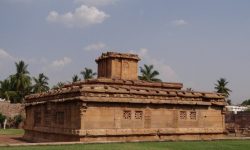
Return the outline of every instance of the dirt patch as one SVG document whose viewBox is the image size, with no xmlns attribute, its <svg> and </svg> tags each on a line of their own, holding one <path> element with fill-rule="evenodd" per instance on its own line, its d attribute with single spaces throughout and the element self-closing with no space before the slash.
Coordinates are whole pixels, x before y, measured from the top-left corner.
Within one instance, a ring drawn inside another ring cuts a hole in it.
<svg viewBox="0 0 250 150">
<path fill-rule="evenodd" d="M 15 144 L 28 143 L 28 142 L 23 140 L 22 137 L 24 135 L 0 135 L 0 144 Z"/>
</svg>

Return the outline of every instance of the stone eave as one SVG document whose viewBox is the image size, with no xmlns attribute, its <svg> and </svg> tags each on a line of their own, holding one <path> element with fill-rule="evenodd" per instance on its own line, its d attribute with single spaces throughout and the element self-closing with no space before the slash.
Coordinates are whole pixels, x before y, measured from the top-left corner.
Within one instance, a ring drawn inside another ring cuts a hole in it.
<svg viewBox="0 0 250 150">
<path fill-rule="evenodd" d="M 47 99 L 48 100 L 59 98 L 66 98 L 85 95 L 90 94 L 103 97 L 111 97 L 115 95 L 122 98 L 123 97 L 133 98 L 134 97 L 141 96 L 145 98 L 154 96 L 157 100 L 157 97 L 163 97 L 167 98 L 170 97 L 191 98 L 202 98 L 207 100 L 210 101 L 210 99 L 224 99 L 224 97 L 219 94 L 215 93 L 203 93 L 197 92 L 191 91 L 193 92 L 181 91 L 165 90 L 153 89 L 155 90 L 149 89 L 139 89 L 135 88 L 123 87 L 102 86 L 96 87 L 95 85 L 94 87 L 90 86 L 86 86 L 82 89 L 76 88 L 72 90 L 59 91 L 48 94 L 43 93 L 39 95 L 29 95 L 31 96 L 25 98 L 27 102 L 32 101 L 42 101 Z"/>
<path fill-rule="evenodd" d="M 146 99 L 142 97 L 134 97 L 130 98 L 124 97 L 103 97 L 100 95 L 97 96 L 91 95 L 91 93 L 87 94 L 85 95 L 87 96 L 78 96 L 67 98 L 63 98 L 53 99 L 45 101 L 40 101 L 26 102 L 25 106 L 36 105 L 43 104 L 49 102 L 55 103 L 75 101 L 91 102 L 106 103 L 125 103 L 144 104 L 163 104 L 182 105 L 197 105 L 212 106 L 210 105 L 225 106 L 226 104 L 226 102 L 222 99 L 219 101 L 215 99 L 211 100 L 210 102 L 206 101 L 202 101 L 202 99 L 192 99 L 190 98 L 184 99 L 178 98 L 180 99 L 174 99 L 174 100 L 170 98 L 168 99 L 158 99 L 160 98 L 155 99 L 154 97 L 150 97 Z"/>
<path fill-rule="evenodd" d="M 71 99 L 72 100 L 79 99 L 81 96 L 81 100 L 85 100 L 84 97 L 91 97 L 90 100 L 95 101 L 91 98 L 97 98 L 96 102 L 113 102 L 120 102 L 120 100 L 126 98 L 122 102 L 130 103 L 169 103 L 164 101 L 168 100 L 175 101 L 170 103 L 174 104 L 185 104 L 189 105 L 188 102 L 192 105 L 199 104 L 225 105 L 224 96 L 218 93 L 201 92 L 191 91 L 187 91 L 172 89 L 163 88 L 162 86 L 167 83 L 153 83 L 141 81 L 138 81 L 139 85 L 150 84 L 150 85 L 146 86 L 136 86 L 138 85 L 135 81 L 106 79 L 97 79 L 95 80 L 90 80 L 83 82 L 79 82 L 67 85 L 60 89 L 56 90 L 51 90 L 47 92 L 25 96 L 26 103 L 34 103 L 50 101 L 65 100 Z M 114 98 L 117 100 L 108 101 L 104 99 L 106 98 L 110 99 Z M 170 84 L 177 84 L 179 83 L 168 83 Z M 155 84 L 153 86 L 151 84 Z"/>
</svg>

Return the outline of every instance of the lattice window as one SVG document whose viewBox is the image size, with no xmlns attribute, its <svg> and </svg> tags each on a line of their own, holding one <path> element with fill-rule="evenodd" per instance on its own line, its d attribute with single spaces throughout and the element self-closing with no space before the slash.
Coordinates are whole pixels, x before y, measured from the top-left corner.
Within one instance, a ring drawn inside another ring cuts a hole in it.
<svg viewBox="0 0 250 150">
<path fill-rule="evenodd" d="M 143 116 L 143 112 L 141 111 L 135 111 L 135 119 L 142 120 Z"/>
<path fill-rule="evenodd" d="M 41 123 L 41 111 L 35 111 L 34 114 L 34 122 L 35 126 L 42 124 Z"/>
<path fill-rule="evenodd" d="M 196 120 L 196 113 L 197 112 L 193 111 L 191 112 L 190 113 L 190 119 L 192 120 Z"/>
<path fill-rule="evenodd" d="M 123 118 L 129 120 L 131 120 L 131 111 L 127 111 L 127 110 L 123 112 Z"/>
<path fill-rule="evenodd" d="M 180 119 L 185 120 L 187 119 L 187 112 L 185 111 L 180 111 Z"/>
<path fill-rule="evenodd" d="M 64 124 L 64 112 L 56 112 L 56 123 L 62 125 Z"/>
</svg>

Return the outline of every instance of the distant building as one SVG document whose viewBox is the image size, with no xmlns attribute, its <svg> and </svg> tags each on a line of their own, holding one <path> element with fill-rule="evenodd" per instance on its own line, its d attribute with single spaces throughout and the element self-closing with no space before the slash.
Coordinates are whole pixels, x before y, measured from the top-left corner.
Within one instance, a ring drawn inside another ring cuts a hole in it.
<svg viewBox="0 0 250 150">
<path fill-rule="evenodd" d="M 240 112 L 245 111 L 249 108 L 246 106 L 226 106 L 227 111 L 230 111 L 235 113 L 233 114 L 237 114 L 237 112 Z"/>
</svg>

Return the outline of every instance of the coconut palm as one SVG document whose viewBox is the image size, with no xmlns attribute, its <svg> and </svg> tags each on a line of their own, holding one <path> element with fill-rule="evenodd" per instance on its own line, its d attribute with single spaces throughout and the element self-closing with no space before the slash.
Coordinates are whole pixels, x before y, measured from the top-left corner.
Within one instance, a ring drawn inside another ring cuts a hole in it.
<svg viewBox="0 0 250 150">
<path fill-rule="evenodd" d="M 6 80 L 0 81 L 0 97 L 8 101 L 9 99 L 10 101 L 10 93 L 9 93 L 11 90 L 11 85 L 9 80 L 8 79 L 4 79 Z"/>
<path fill-rule="evenodd" d="M 141 76 L 139 76 L 139 79 L 142 80 L 148 81 L 161 82 L 161 80 L 155 77 L 158 76 L 159 74 L 159 73 L 156 69 L 155 71 L 153 65 L 149 65 L 149 66 L 145 64 L 144 63 L 144 67 L 140 67 Z"/>
<path fill-rule="evenodd" d="M 13 83 L 10 82 L 12 81 L 8 79 L 4 79 L 6 80 L 0 81 L 0 97 L 8 101 L 15 102 L 17 101 L 18 97 L 18 95 L 16 91 L 14 91 Z"/>
<path fill-rule="evenodd" d="M 90 79 L 95 78 L 93 77 L 97 74 L 91 70 L 93 69 L 85 68 L 85 70 L 83 71 L 81 71 L 81 73 L 83 76 L 84 80 Z"/>
<path fill-rule="evenodd" d="M 220 78 L 215 85 L 215 89 L 218 93 L 222 93 L 226 98 L 228 98 L 230 94 L 230 92 L 232 92 L 228 87 L 227 89 L 227 85 L 229 82 L 224 78 Z"/>
<path fill-rule="evenodd" d="M 33 86 L 33 92 L 35 93 L 44 92 L 49 90 L 48 82 L 49 78 L 42 73 L 40 73 L 37 78 L 35 77 L 33 77 L 33 79 L 35 83 Z"/>
<path fill-rule="evenodd" d="M 72 80 L 72 82 L 76 82 L 81 80 L 78 75 L 73 75 Z"/>
<path fill-rule="evenodd" d="M 63 82 L 58 82 L 57 84 L 52 87 L 52 89 L 57 89 L 61 88 L 66 84 Z"/>
<path fill-rule="evenodd" d="M 31 90 L 31 79 L 29 75 L 28 66 L 24 61 L 21 61 L 17 62 L 19 63 L 15 62 L 16 69 L 16 73 L 15 74 L 10 76 L 11 80 L 12 80 L 16 91 L 17 91 L 21 98 L 20 101 L 22 101 L 23 100 L 25 95 L 29 94 Z"/>
</svg>

